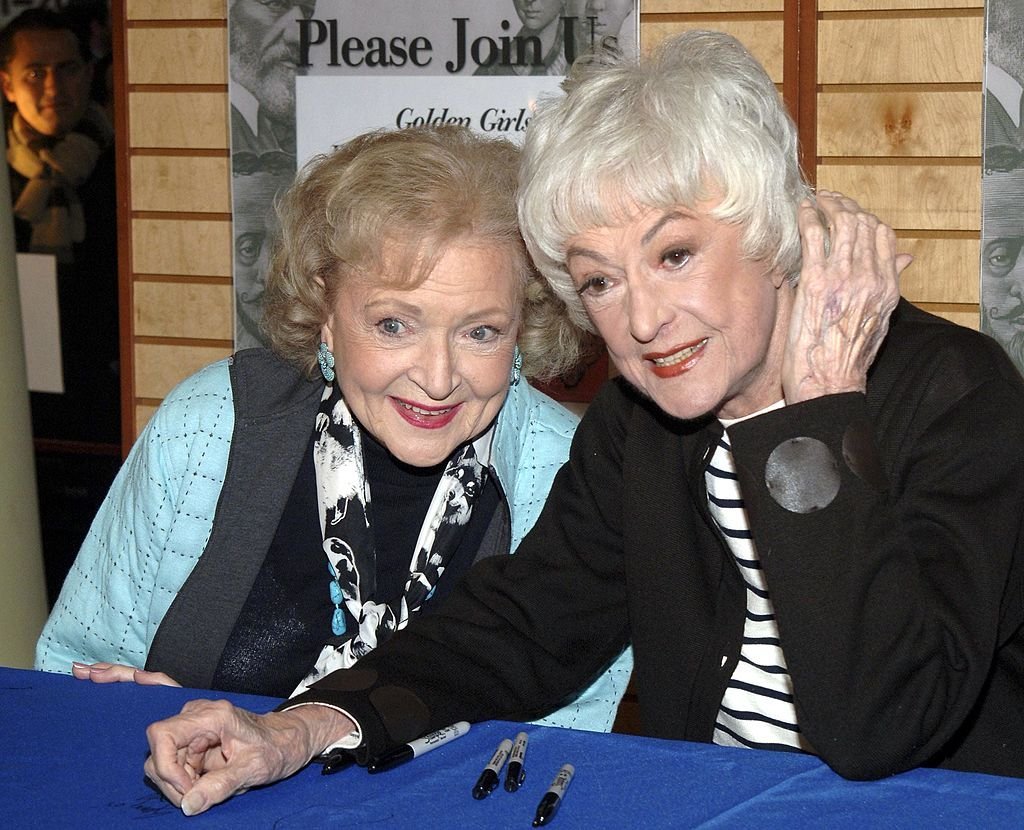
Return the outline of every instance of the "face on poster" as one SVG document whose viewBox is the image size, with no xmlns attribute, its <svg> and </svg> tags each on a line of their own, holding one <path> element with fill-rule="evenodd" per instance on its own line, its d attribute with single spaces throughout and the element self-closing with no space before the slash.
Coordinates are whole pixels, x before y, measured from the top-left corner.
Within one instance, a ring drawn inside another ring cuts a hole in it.
<svg viewBox="0 0 1024 830">
<path fill-rule="evenodd" d="M 982 188 L 983 198 L 980 282 L 981 329 L 995 338 L 1006 350 L 1019 369 L 1024 372 L 1024 224 L 1024 0 L 990 0 L 987 7 L 984 135 Z"/>
<path fill-rule="evenodd" d="M 632 0 L 274 0 L 229 0 L 228 9 L 234 234 L 235 348 L 260 345 L 260 306 L 276 225 L 272 204 L 306 161 L 365 131 L 447 123 L 464 124 L 481 133 L 521 142 L 539 96 L 556 94 L 572 60 L 593 43 L 603 43 L 635 55 L 639 42 L 637 3 Z"/>
</svg>

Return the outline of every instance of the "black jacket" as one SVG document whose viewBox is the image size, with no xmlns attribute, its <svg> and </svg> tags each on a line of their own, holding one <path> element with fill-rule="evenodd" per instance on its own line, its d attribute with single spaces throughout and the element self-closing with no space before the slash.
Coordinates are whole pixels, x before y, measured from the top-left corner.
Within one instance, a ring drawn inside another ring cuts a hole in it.
<svg viewBox="0 0 1024 830">
<path fill-rule="evenodd" d="M 776 410 L 729 428 L 752 529 L 773 599 L 802 731 L 825 762 L 847 778 L 875 778 L 922 765 L 1024 776 L 1024 535 L 1024 383 L 995 342 L 901 303 L 869 378 L 867 394 L 833 395 Z M 666 417 L 621 381 L 612 381 L 591 405 L 539 521 L 514 557 L 480 563 L 439 613 L 414 625 L 351 670 L 328 677 L 306 697 L 340 705 L 361 721 L 369 753 L 459 719 L 522 718 L 557 704 L 599 670 L 628 640 L 635 646 L 635 684 L 646 734 L 710 742 L 721 697 L 738 659 L 745 607 L 745 585 L 708 515 L 703 472 L 721 428 L 717 421 L 682 422 Z"/>
</svg>

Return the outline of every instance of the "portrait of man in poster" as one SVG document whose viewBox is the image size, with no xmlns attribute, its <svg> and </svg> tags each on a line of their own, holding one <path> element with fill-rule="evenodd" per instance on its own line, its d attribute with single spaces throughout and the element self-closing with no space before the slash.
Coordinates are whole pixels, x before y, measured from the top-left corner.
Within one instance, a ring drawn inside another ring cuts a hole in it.
<svg viewBox="0 0 1024 830">
<path fill-rule="evenodd" d="M 983 182 L 983 206 L 981 252 L 981 329 L 999 341 L 1019 368 L 1024 373 L 1024 258 L 1020 257 L 1024 234 L 1024 80 L 1024 0 L 992 0 L 987 4 Z"/>
<path fill-rule="evenodd" d="M 298 60 L 298 20 L 312 16 L 317 0 L 231 0 L 229 7 L 229 42 L 230 108 L 234 229 L 235 345 L 240 348 L 264 345 L 259 326 L 263 288 L 275 228 L 273 206 L 275 195 L 292 183 L 296 170 L 295 80 Z"/>
</svg>

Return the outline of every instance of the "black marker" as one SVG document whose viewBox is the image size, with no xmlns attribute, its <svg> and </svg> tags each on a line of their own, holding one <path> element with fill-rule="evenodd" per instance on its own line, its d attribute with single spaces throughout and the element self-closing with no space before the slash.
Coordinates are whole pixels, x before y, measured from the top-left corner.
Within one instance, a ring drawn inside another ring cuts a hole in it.
<svg viewBox="0 0 1024 830">
<path fill-rule="evenodd" d="M 478 800 L 486 797 L 497 787 L 499 774 L 512 749 L 512 741 L 506 738 L 502 740 L 491 759 L 480 775 L 472 790 L 473 797 Z"/>
<path fill-rule="evenodd" d="M 524 732 L 519 732 L 515 739 L 511 754 L 504 784 L 505 791 L 514 792 L 523 784 L 526 776 L 524 764 L 528 741 L 528 735 Z"/>
<path fill-rule="evenodd" d="M 553 819 L 559 807 L 572 780 L 575 771 L 573 765 L 567 763 L 562 766 L 551 785 L 538 804 L 532 826 L 537 827 L 545 825 Z"/>
<path fill-rule="evenodd" d="M 338 772 L 354 764 L 355 760 L 355 754 L 345 749 L 335 748 L 329 751 L 326 755 L 319 757 L 323 765 L 321 771 L 321 775 L 330 775 Z"/>
<path fill-rule="evenodd" d="M 407 762 L 466 734 L 470 727 L 469 722 L 461 721 L 428 734 L 370 761 L 366 768 L 369 773 L 378 773 Z"/>
</svg>

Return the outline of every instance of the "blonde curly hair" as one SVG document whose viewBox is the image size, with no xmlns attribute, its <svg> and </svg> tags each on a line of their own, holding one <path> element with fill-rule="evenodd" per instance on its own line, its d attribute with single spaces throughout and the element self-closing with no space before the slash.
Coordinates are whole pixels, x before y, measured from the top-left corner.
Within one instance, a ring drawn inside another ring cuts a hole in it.
<svg viewBox="0 0 1024 830">
<path fill-rule="evenodd" d="M 506 140 L 479 137 L 464 127 L 446 126 L 372 132 L 352 139 L 332 152 L 310 160 L 277 206 L 281 229 L 267 281 L 262 326 L 275 352 L 314 376 L 321 329 L 350 273 L 377 274 L 390 285 L 413 288 L 421 283 L 450 245 L 468 240 L 506 249 L 521 282 L 524 311 L 518 344 L 523 356 L 523 375 L 543 381 L 566 374 L 577 365 L 588 343 L 587 335 L 570 321 L 566 307 L 534 269 L 518 229 L 516 202 L 519 150 Z"/>
</svg>

